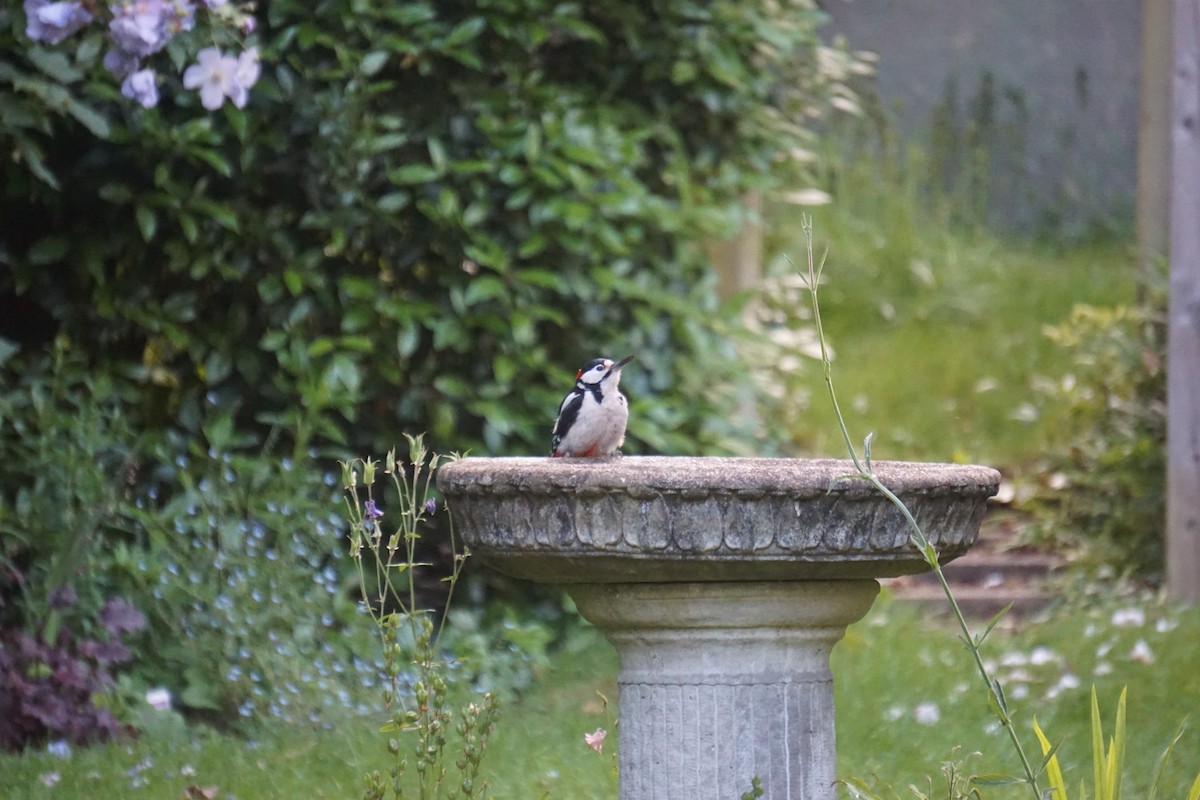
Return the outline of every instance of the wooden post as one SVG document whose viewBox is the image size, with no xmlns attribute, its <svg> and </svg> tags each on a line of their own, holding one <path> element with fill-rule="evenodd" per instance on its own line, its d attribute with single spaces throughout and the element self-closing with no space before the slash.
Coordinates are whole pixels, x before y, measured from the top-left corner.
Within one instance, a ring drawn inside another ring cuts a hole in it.
<svg viewBox="0 0 1200 800">
<path fill-rule="evenodd" d="M 718 295 L 723 300 L 727 300 L 738 292 L 748 289 L 760 288 L 763 272 L 762 260 L 763 242 L 763 233 L 760 221 L 762 210 L 761 196 L 753 191 L 747 193 L 743 201 L 751 218 L 744 223 L 742 229 L 732 237 L 724 240 L 713 240 L 705 243 L 706 253 L 718 272 Z"/>
<path fill-rule="evenodd" d="M 1166 571 L 1169 595 L 1178 602 L 1200 603 L 1200 0 L 1173 0 L 1173 45 L 1171 137 L 1172 186 L 1170 196 L 1170 288 L 1168 358 L 1167 493 Z"/>
<path fill-rule="evenodd" d="M 1168 255 L 1171 190 L 1171 140 L 1172 84 L 1171 80 L 1173 57 L 1171 20 L 1173 0 L 1142 0 L 1142 10 L 1140 104 L 1137 157 L 1136 208 L 1136 233 L 1140 268 L 1144 277 L 1150 275 L 1158 263 Z"/>
</svg>

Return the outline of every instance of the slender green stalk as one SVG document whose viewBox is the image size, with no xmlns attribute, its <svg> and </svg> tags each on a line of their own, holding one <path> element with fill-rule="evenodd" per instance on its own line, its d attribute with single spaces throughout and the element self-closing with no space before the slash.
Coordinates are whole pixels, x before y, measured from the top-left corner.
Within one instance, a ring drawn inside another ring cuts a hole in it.
<svg viewBox="0 0 1200 800">
<path fill-rule="evenodd" d="M 812 219 L 806 216 L 801 224 L 807 245 L 807 273 L 805 277 L 810 295 L 814 321 L 819 341 L 825 381 L 831 403 L 847 450 L 854 465 L 856 477 L 867 481 L 902 513 L 911 533 L 911 539 L 933 571 L 949 603 L 965 644 L 987 689 L 992 710 L 1007 733 L 1019 759 L 1025 776 L 1023 782 L 1028 784 L 1036 800 L 1043 800 L 1037 776 L 1026 754 L 1015 729 L 1000 682 L 991 676 L 981 656 L 981 645 L 999 616 L 991 623 L 982 635 L 975 636 L 966 620 L 941 568 L 936 548 L 930 543 L 908 508 L 899 497 L 882 483 L 872 469 L 870 449 L 871 436 L 865 438 L 863 456 L 861 460 L 854 446 L 838 402 L 832 376 L 832 366 L 822 325 L 818 298 L 819 286 L 824 260 L 818 265 L 814 259 Z"/>
</svg>

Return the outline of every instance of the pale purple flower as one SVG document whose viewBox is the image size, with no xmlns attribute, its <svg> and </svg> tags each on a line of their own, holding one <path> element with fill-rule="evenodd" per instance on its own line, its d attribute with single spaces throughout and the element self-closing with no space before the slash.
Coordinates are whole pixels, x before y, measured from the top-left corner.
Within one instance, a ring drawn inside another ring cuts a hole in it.
<svg viewBox="0 0 1200 800">
<path fill-rule="evenodd" d="M 115 78 L 124 79 L 139 68 L 140 60 L 137 56 L 130 54 L 119 48 L 113 47 L 106 52 L 103 61 L 103 65 Z"/>
<path fill-rule="evenodd" d="M 48 2 L 48 0 L 24 0 L 24 8 L 27 19 L 26 36 L 33 40 L 53 45 L 57 44 L 92 21 L 93 17 L 83 6 L 81 2 Z"/>
<path fill-rule="evenodd" d="M 431 516 L 436 514 L 438 507 L 437 500 L 434 498 L 429 498 L 424 505 L 425 513 Z"/>
<path fill-rule="evenodd" d="M 163 0 L 138 0 L 136 2 L 115 3 L 112 7 L 113 17 L 109 25 L 110 36 L 119 48 L 129 54 L 140 56 L 147 56 L 156 52 L 164 47 L 171 37 L 168 33 L 166 23 L 168 10 Z"/>
<path fill-rule="evenodd" d="M 251 48 L 235 58 L 231 55 L 224 55 L 218 48 L 204 48 L 197 55 L 197 62 L 185 71 L 183 81 L 186 88 L 199 90 L 202 104 L 207 110 L 215 110 L 221 107 L 226 97 L 230 98 L 236 107 L 243 108 L 248 100 L 248 91 L 258 79 L 260 72 L 257 48 Z"/>
<path fill-rule="evenodd" d="M 177 32 L 189 30 L 195 25 L 195 6 L 191 0 L 124 0 L 112 5 L 113 18 L 109 26 L 110 35 L 119 48 L 129 54 L 143 57 L 161 50 Z"/>
<path fill-rule="evenodd" d="M 377 507 L 374 500 L 368 499 L 364 505 L 364 516 L 369 519 L 374 520 L 381 519 L 385 513 Z"/>
<path fill-rule="evenodd" d="M 72 756 L 72 750 L 70 744 L 64 739 L 59 739 L 48 743 L 46 749 L 49 754 L 56 757 L 69 760 Z"/>
<path fill-rule="evenodd" d="M 258 47 L 251 47 L 239 55 L 236 77 L 238 83 L 247 90 L 253 87 L 261 75 Z"/>
<path fill-rule="evenodd" d="M 124 80 L 121 87 L 122 96 L 133 99 L 145 108 L 150 108 L 156 106 L 159 98 L 157 88 L 156 73 L 151 69 L 142 69 L 128 75 Z"/>
</svg>

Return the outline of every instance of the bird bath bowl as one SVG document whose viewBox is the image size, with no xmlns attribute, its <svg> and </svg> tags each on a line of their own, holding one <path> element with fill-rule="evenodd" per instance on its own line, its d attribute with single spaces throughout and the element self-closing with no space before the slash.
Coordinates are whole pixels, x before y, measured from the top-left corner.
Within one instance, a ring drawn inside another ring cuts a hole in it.
<svg viewBox="0 0 1200 800">
<path fill-rule="evenodd" d="M 854 472 L 847 461 L 749 458 L 619 457 L 609 459 L 469 458 L 441 467 L 438 480 L 463 539 L 477 558 L 513 577 L 565 586 L 584 616 L 604 632 L 621 657 L 619 749 L 620 800 L 726 800 L 740 796 L 758 775 L 770 800 L 832 800 L 835 796 L 834 708 L 829 653 L 849 625 L 866 614 L 878 591 L 876 579 L 927 570 L 899 510 L 862 479 L 839 479 Z M 879 479 L 905 502 L 944 562 L 965 553 L 977 536 L 987 499 L 997 491 L 1000 474 L 986 467 L 881 461 L 873 466 Z"/>
</svg>

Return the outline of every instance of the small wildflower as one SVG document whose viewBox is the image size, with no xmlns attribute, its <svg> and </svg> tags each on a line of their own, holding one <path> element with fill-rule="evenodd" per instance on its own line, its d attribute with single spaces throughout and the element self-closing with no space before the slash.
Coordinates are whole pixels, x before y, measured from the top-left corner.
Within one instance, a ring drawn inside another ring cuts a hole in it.
<svg viewBox="0 0 1200 800">
<path fill-rule="evenodd" d="M 1142 609 L 1135 607 L 1130 607 L 1123 609 L 1119 609 L 1113 613 L 1111 620 L 1112 625 L 1118 627 L 1139 627 L 1145 624 L 1145 613 Z"/>
<path fill-rule="evenodd" d="M 1002 656 L 1000 663 L 1003 666 L 1011 667 L 1024 666 L 1029 663 L 1029 657 L 1019 651 L 1009 651 Z"/>
<path fill-rule="evenodd" d="M 432 516 L 436 514 L 438 507 L 437 500 L 434 498 L 429 498 L 424 505 L 425 513 L 430 516 Z"/>
<path fill-rule="evenodd" d="M 1048 647 L 1043 646 L 1039 646 L 1034 648 L 1030 654 L 1030 665 L 1039 666 L 1058 661 L 1059 659 L 1058 655 Z"/>
<path fill-rule="evenodd" d="M 1054 699 L 1061 695 L 1064 691 L 1068 691 L 1079 687 L 1080 683 L 1080 679 L 1072 673 L 1064 673 L 1056 683 L 1048 688 L 1044 696 L 1047 699 Z"/>
<path fill-rule="evenodd" d="M 374 499 L 368 499 L 364 505 L 364 517 L 371 520 L 378 520 L 384 516 L 384 512 L 376 506 Z"/>
<path fill-rule="evenodd" d="M 593 732 L 584 734 L 585 743 L 597 753 L 601 753 L 604 740 L 607 734 L 606 730 L 602 728 L 598 728 Z"/>
<path fill-rule="evenodd" d="M 46 748 L 48 753 L 59 758 L 66 759 L 71 758 L 72 752 L 70 745 L 66 740 L 56 740 L 48 744 Z"/>
<path fill-rule="evenodd" d="M 165 711 L 171 709 L 171 695 L 169 690 L 165 688 L 159 687 L 147 691 L 145 695 L 146 702 L 153 708 L 160 711 Z"/>
<path fill-rule="evenodd" d="M 940 720 L 940 710 L 937 704 L 932 702 L 924 702 L 917 705 L 914 709 L 913 714 L 916 721 L 920 724 L 930 726 L 937 724 Z"/>
<path fill-rule="evenodd" d="M 47 772 L 39 776 L 42 783 L 46 787 L 51 788 L 58 784 L 61 779 L 61 774 L 57 772 Z"/>
<path fill-rule="evenodd" d="M 1150 647 L 1144 640 L 1137 640 L 1129 655 L 1130 659 L 1148 665 L 1154 663 L 1155 657 Z"/>
</svg>

